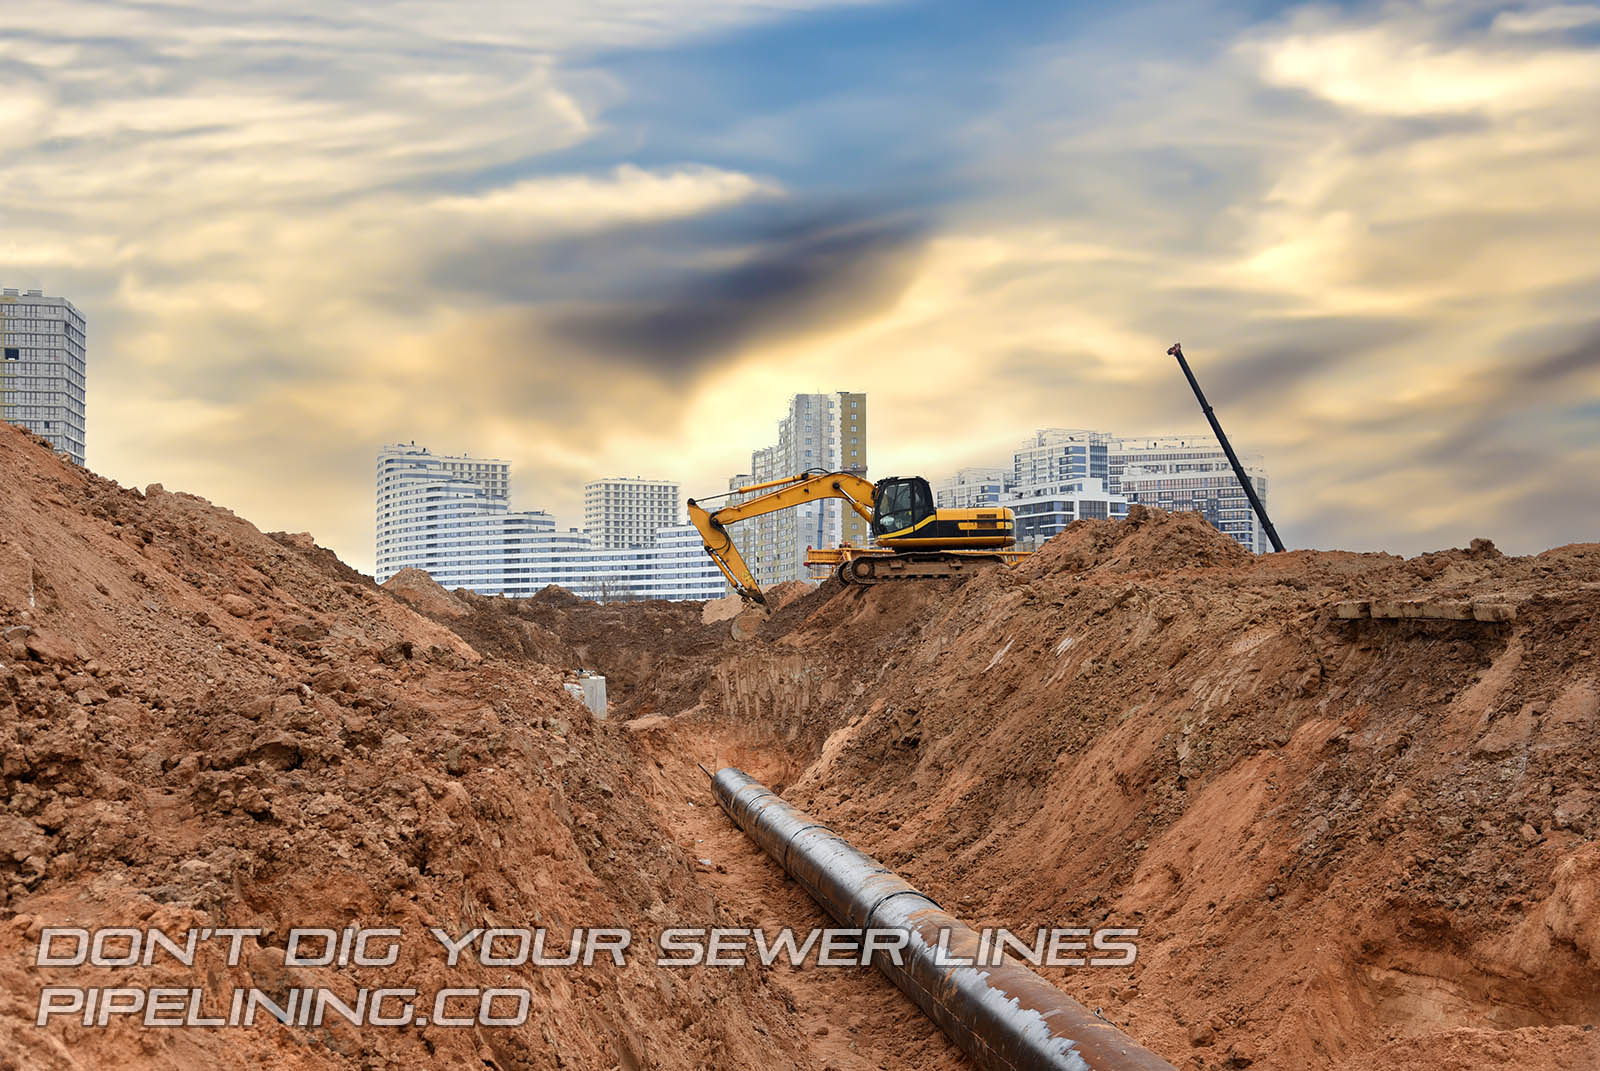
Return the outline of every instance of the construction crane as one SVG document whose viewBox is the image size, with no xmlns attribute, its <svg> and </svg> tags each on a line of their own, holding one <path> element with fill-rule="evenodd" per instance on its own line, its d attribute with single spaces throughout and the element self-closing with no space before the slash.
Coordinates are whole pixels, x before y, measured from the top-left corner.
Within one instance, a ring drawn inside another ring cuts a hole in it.
<svg viewBox="0 0 1600 1071">
<path fill-rule="evenodd" d="M 853 471 L 815 471 L 746 486 L 715 498 L 766 491 L 754 498 L 709 510 L 696 499 L 688 500 L 688 516 L 702 536 L 706 551 L 745 602 L 765 605 L 765 596 L 727 529 L 736 522 L 828 498 L 841 499 L 869 524 L 877 545 L 870 548 L 851 548 L 834 571 L 841 582 L 866 585 L 884 581 L 948 578 L 1006 560 L 1015 541 L 1013 513 L 1009 508 L 936 509 L 928 481 L 921 477 L 891 477 L 872 483 Z"/>
<path fill-rule="evenodd" d="M 1186 359 L 1180 343 L 1175 342 L 1166 353 L 1176 358 L 1231 466 L 1235 475 L 1275 552 L 1283 552 L 1285 547 L 1268 516 L 1265 508 L 1222 428 Z"/>
</svg>

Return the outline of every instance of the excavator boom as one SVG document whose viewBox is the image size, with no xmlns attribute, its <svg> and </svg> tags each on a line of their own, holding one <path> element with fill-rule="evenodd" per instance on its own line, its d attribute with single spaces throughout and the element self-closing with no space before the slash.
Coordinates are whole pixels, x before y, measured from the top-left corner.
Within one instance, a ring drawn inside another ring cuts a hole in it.
<svg viewBox="0 0 1600 1071">
<path fill-rule="evenodd" d="M 840 498 L 871 524 L 874 484 L 848 470 L 819 474 L 808 473 L 746 486 L 729 493 L 744 494 L 766 490 L 766 494 L 710 511 L 693 499 L 688 500 L 688 516 L 701 535 L 707 551 L 738 594 L 746 600 L 764 604 L 765 598 L 756 580 L 725 527 L 732 523 L 825 498 Z"/>
</svg>

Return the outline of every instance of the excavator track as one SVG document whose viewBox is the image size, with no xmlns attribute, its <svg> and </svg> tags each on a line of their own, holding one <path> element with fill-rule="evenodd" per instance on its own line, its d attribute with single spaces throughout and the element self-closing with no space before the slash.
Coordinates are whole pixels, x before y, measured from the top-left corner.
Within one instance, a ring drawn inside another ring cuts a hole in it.
<svg viewBox="0 0 1600 1071">
<path fill-rule="evenodd" d="M 835 575 L 842 583 L 861 586 L 897 581 L 946 579 L 967 577 L 984 568 L 1002 563 L 1006 558 L 1000 554 L 937 552 L 861 556 L 842 561 L 835 570 Z"/>
</svg>

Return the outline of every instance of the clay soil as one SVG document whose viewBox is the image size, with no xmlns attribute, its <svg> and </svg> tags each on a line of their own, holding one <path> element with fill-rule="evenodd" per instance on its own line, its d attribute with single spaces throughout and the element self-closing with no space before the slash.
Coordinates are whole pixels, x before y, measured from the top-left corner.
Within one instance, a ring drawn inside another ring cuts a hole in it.
<svg viewBox="0 0 1600 1071">
<path fill-rule="evenodd" d="M 200 498 L 117 487 L 54 459 L 37 440 L 0 425 L 0 1067 L 343 1067 L 956 1069 L 969 1065 L 920 1013 L 871 969 L 658 967 L 641 955 L 619 968 L 445 968 L 425 940 L 409 940 L 393 968 L 284 968 L 290 926 L 513 927 L 820 926 L 821 911 L 717 810 L 700 766 L 741 765 L 980 927 L 1135 926 L 1141 934 L 1133 968 L 1043 969 L 1043 975 L 1182 1069 L 1600 1068 L 1600 757 L 1600 545 L 1508 559 L 1486 543 L 1414 558 L 1306 551 L 1252 558 L 1192 516 L 1139 511 L 1125 523 L 1079 523 L 1022 564 L 954 583 L 800 590 L 765 619 L 692 604 L 593 605 L 554 589 L 522 602 L 446 591 L 410 573 L 380 589 L 303 536 L 268 535 Z M 518 986 L 533 993 L 529 1023 L 514 1027 L 160 1029 L 33 1022 L 41 987 L 60 984 L 242 986 Z M 195 967 L 50 968 L 33 965 L 44 926 L 259 928 L 234 967 L 209 950 Z M 1507 622 L 1339 619 L 1339 601 L 1366 598 L 1490 601 L 1516 610 Z M 611 716 L 596 721 L 560 685 L 579 666 L 608 676 Z"/>
</svg>

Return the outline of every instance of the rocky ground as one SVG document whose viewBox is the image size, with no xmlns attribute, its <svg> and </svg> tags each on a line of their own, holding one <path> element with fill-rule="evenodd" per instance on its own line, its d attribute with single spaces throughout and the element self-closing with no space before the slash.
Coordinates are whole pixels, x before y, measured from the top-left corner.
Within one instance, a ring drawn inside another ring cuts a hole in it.
<svg viewBox="0 0 1600 1071">
<path fill-rule="evenodd" d="M 1416 558 L 1302 551 L 1253 559 L 1192 516 L 1139 512 L 1125 524 L 1079 523 L 1023 564 L 956 583 L 786 590 L 770 618 L 715 604 L 592 605 L 555 590 L 524 602 L 445 592 L 418 573 L 378 588 L 303 536 L 265 535 L 226 511 L 184 494 L 123 489 L 64 464 L 20 430 L 0 427 L 0 1068 L 223 1066 L 934 1069 L 967 1066 L 931 1024 L 872 970 L 659 968 L 646 956 L 586 970 L 444 966 L 425 940 L 408 940 L 393 968 L 284 968 L 288 928 L 550 926 L 818 926 L 817 907 L 719 814 L 698 766 L 741 765 L 900 871 L 974 926 L 1137 925 L 1141 953 L 1133 969 L 1045 969 L 1049 979 L 1182 1068 L 1336 1069 L 1600 1066 L 1600 769 L 1600 545 L 1507 559 L 1486 543 Z M 34 1021 L 41 987 L 65 984 L 205 987 L 518 986 L 534 994 L 528 1026 L 171 1030 Z M 231 968 L 210 948 L 194 967 L 52 968 L 33 965 L 44 926 L 260 929 Z M 1340 603 L 1369 599 L 1510 608 L 1502 620 L 1340 618 Z M 560 686 L 578 666 L 608 675 L 612 716 L 596 722 Z"/>
</svg>

